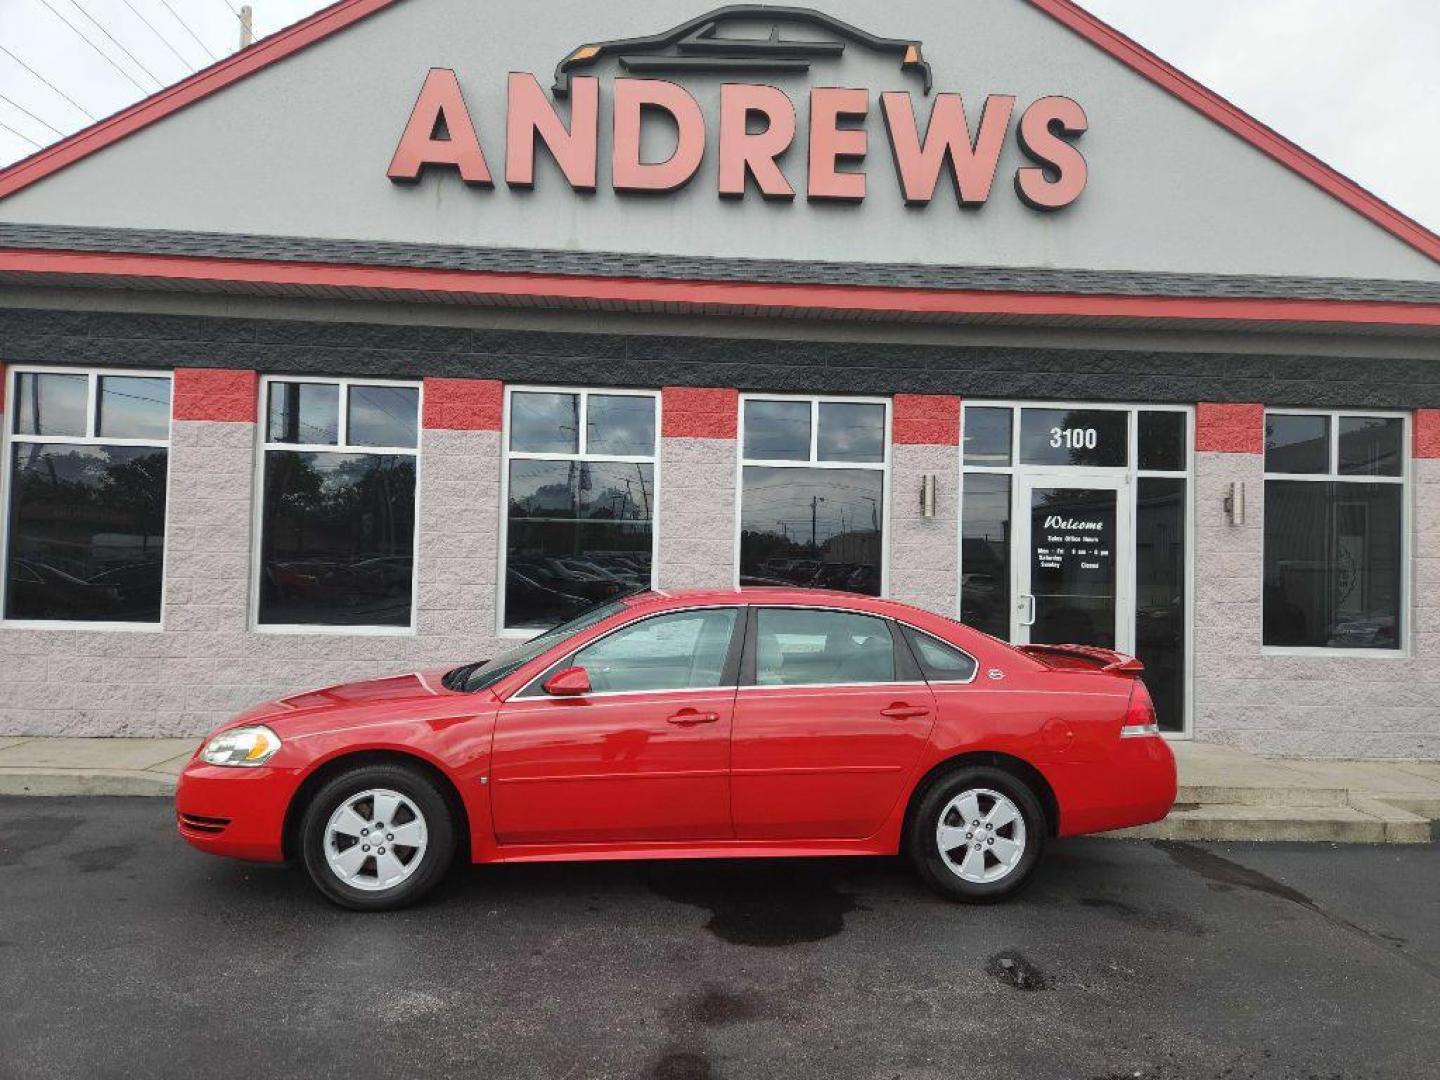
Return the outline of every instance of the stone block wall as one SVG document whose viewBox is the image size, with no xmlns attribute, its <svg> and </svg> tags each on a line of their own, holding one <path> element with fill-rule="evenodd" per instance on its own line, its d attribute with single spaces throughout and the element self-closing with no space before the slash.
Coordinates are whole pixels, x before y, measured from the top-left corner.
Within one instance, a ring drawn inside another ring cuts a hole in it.
<svg viewBox="0 0 1440 1080">
<path fill-rule="evenodd" d="M 726 388 L 665 387 L 662 391 L 661 412 L 662 421 L 658 491 L 658 585 L 662 588 L 729 587 L 735 585 L 736 563 L 735 538 L 737 467 L 738 391 Z"/>
<path fill-rule="evenodd" d="M 957 611 L 958 571 L 960 398 L 946 395 L 896 395 L 893 402 L 890 492 L 889 595 L 895 599 L 953 617 Z M 934 517 L 922 517 L 920 501 L 922 481 L 928 473 L 936 476 L 937 507 Z"/>
</svg>

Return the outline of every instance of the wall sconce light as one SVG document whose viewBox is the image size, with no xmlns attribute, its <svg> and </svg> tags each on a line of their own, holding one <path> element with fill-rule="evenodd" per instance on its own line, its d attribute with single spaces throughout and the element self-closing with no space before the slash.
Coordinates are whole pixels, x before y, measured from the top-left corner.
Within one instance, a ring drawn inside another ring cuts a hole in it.
<svg viewBox="0 0 1440 1080">
<path fill-rule="evenodd" d="M 1243 481 L 1230 483 L 1228 491 L 1223 500 L 1223 508 L 1231 524 L 1235 526 L 1245 525 L 1245 485 Z"/>
<path fill-rule="evenodd" d="M 923 474 L 920 496 L 920 509 L 922 518 L 932 518 L 936 516 L 938 483 L 936 474 Z"/>
</svg>

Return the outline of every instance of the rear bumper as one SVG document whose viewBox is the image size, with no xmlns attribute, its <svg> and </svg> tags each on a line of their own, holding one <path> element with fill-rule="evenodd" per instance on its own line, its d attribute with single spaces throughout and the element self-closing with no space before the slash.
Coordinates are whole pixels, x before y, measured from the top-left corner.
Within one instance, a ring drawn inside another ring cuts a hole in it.
<svg viewBox="0 0 1440 1080">
<path fill-rule="evenodd" d="M 188 843 L 207 853 L 256 861 L 275 862 L 284 860 L 283 834 L 286 811 L 301 780 L 300 771 L 262 766 L 254 769 L 210 766 L 193 760 L 179 778 L 176 794 L 177 830 Z"/>
<path fill-rule="evenodd" d="M 1066 836 L 1105 831 L 1145 824 L 1165 818 L 1174 804 L 1177 791 L 1177 774 L 1174 756 L 1167 742 L 1160 736 L 1119 739 L 1116 750 L 1104 760 L 1048 765 L 1042 770 L 1054 789 L 1060 809 L 1059 835 Z"/>
</svg>

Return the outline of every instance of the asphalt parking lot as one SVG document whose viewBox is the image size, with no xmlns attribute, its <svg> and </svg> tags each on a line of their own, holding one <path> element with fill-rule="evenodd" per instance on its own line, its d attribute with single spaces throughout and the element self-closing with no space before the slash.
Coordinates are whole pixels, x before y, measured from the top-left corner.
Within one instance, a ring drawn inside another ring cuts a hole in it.
<svg viewBox="0 0 1440 1080">
<path fill-rule="evenodd" d="M 330 907 L 297 871 L 221 861 L 190 850 L 174 834 L 167 799 L 0 799 L 0 1078 L 45 1077 L 636 1077 L 664 1080 L 765 1077 L 901 1078 L 1420 1078 L 1440 1077 L 1440 846 L 1182 845 L 1093 839 L 1056 843 L 1033 888 L 1018 901 L 989 909 L 953 905 L 930 895 L 898 860 L 635 863 L 461 869 L 424 905 L 395 915 L 356 915 Z"/>
</svg>

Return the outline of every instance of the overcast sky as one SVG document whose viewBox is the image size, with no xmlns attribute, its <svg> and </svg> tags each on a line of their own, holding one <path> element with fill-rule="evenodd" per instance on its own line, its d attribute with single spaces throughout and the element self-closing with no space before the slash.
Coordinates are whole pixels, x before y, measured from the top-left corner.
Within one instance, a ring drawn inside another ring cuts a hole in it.
<svg viewBox="0 0 1440 1080">
<path fill-rule="evenodd" d="M 1440 227 L 1440 0 L 1082 0 L 1090 10 L 1430 228 Z M 0 0 L 0 165 L 25 156 L 40 146 L 90 123 L 234 50 L 238 46 L 240 0 Z M 256 34 L 262 37 L 325 5 L 315 0 L 254 0 Z"/>
</svg>

